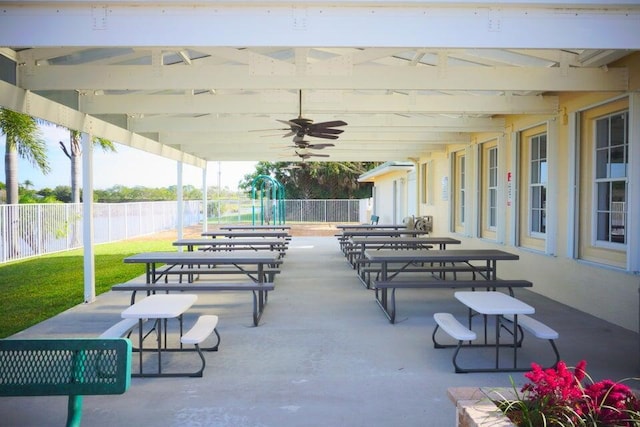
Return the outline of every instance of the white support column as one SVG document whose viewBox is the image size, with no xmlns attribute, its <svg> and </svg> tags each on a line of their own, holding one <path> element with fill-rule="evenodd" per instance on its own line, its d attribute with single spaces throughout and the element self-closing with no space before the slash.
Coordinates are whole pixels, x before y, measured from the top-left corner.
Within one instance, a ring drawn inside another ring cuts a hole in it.
<svg viewBox="0 0 640 427">
<path fill-rule="evenodd" d="M 83 166 L 82 175 L 83 182 L 82 189 L 83 221 L 83 245 L 84 251 L 83 262 L 84 284 L 84 303 L 92 303 L 95 299 L 95 271 L 94 238 L 93 199 L 93 147 L 92 136 L 86 133 L 82 133 Z"/>
<path fill-rule="evenodd" d="M 507 217 L 506 213 L 508 210 L 507 180 L 507 173 L 509 170 L 506 153 L 507 149 L 504 135 L 497 137 L 498 160 L 498 171 L 497 204 L 498 208 L 496 213 L 497 217 L 496 241 L 501 244 L 505 244 L 506 233 L 507 229 Z"/>
<path fill-rule="evenodd" d="M 465 148 L 465 211 L 464 236 L 475 237 L 477 236 L 477 220 L 478 206 L 476 194 L 479 190 L 477 179 L 471 180 L 470 177 L 477 177 L 477 162 L 479 157 L 478 152 L 479 149 L 478 144 L 474 144 Z M 471 220 L 472 216 L 475 220 Z"/>
<path fill-rule="evenodd" d="M 177 239 L 183 239 L 184 215 L 183 185 L 183 164 L 180 160 L 177 163 L 177 219 L 176 223 L 177 233 Z"/>
<path fill-rule="evenodd" d="M 569 192 L 568 194 L 567 215 L 566 246 L 567 250 L 566 257 L 575 259 L 578 258 L 578 244 L 577 240 L 578 232 L 578 224 L 579 184 L 578 174 L 580 149 L 579 138 L 579 114 L 574 112 L 568 114 L 568 142 L 569 146 L 568 163 L 569 172 L 568 177 Z"/>
<path fill-rule="evenodd" d="M 547 121 L 547 168 L 548 172 L 546 185 L 547 189 L 546 193 L 547 197 L 546 204 L 546 241 L 545 254 L 553 256 L 557 256 L 557 239 L 556 241 L 558 222 L 557 201 L 558 187 L 557 189 L 558 175 L 558 166 L 559 162 L 558 155 L 558 129 L 559 123 L 556 119 Z"/>
<path fill-rule="evenodd" d="M 509 216 L 510 220 L 510 228 L 509 245 L 514 247 L 519 245 L 519 193 L 518 189 L 519 181 L 519 167 L 518 167 L 520 143 L 519 142 L 519 132 L 511 132 L 510 138 L 511 146 L 511 155 L 508 163 L 510 168 L 508 170 L 511 174 L 511 207 Z"/>
<path fill-rule="evenodd" d="M 640 93 L 634 92 L 630 94 L 629 103 L 629 162 L 628 190 L 627 223 L 627 269 L 631 272 L 636 272 L 640 271 Z"/>
<path fill-rule="evenodd" d="M 208 190 L 207 181 L 207 167 L 205 166 L 202 170 L 202 193 L 203 197 L 202 201 L 203 205 L 203 220 L 202 231 L 204 232 L 208 231 L 208 195 L 207 188 Z"/>
</svg>

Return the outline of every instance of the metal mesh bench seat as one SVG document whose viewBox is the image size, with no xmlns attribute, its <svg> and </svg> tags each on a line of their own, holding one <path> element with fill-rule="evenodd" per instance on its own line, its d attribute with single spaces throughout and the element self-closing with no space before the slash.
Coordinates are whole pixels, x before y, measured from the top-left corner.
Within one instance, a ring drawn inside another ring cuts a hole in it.
<svg viewBox="0 0 640 427">
<path fill-rule="evenodd" d="M 66 339 L 8 339 L 0 340 L 0 377 L 1 381 L 0 396 L 37 396 L 68 395 L 67 426 L 80 426 L 82 412 L 82 395 L 93 395 L 122 394 L 129 388 L 131 375 L 131 359 L 132 349 L 131 342 L 124 338 L 109 339 L 105 338 L 70 338 Z"/>
</svg>

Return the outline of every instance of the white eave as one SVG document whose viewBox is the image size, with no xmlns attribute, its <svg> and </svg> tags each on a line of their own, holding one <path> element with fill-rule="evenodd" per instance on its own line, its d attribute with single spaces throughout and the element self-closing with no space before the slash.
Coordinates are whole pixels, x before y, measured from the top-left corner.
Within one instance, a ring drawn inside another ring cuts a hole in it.
<svg viewBox="0 0 640 427">
<path fill-rule="evenodd" d="M 363 174 L 358 177 L 358 182 L 375 182 L 375 178 L 379 177 L 383 175 L 399 171 L 405 171 L 409 172 L 413 170 L 415 165 L 411 162 L 401 161 L 389 161 Z"/>
</svg>

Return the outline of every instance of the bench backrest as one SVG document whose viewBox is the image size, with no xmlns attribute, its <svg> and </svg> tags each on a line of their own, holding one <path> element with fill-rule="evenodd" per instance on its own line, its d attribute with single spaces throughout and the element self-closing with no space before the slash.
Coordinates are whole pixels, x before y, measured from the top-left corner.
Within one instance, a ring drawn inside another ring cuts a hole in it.
<svg viewBox="0 0 640 427">
<path fill-rule="evenodd" d="M 130 384 L 131 372 L 131 343 L 128 339 L 70 338 L 68 339 L 8 339 L 0 340 L 0 396 L 88 395 L 121 394 L 127 390 Z"/>
</svg>

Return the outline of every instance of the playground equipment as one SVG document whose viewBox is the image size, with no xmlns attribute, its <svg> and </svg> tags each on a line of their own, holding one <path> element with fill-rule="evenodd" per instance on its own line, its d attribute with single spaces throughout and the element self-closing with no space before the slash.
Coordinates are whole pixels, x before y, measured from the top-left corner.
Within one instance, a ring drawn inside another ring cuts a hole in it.
<svg viewBox="0 0 640 427">
<path fill-rule="evenodd" d="M 285 193 L 284 186 L 273 177 L 266 175 L 258 175 L 252 182 L 252 224 L 256 225 L 258 218 L 260 225 L 269 224 L 276 224 L 280 225 L 285 223 Z M 259 210 L 258 212 L 256 204 L 258 197 L 260 198 Z"/>
</svg>

